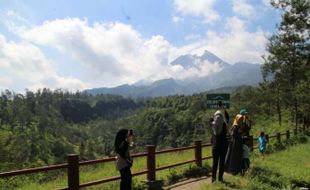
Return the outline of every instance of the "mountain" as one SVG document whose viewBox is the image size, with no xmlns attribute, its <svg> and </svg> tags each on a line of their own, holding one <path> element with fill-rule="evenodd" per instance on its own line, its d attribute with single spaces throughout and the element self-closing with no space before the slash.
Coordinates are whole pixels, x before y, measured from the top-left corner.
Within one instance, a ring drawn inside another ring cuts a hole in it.
<svg viewBox="0 0 310 190">
<path fill-rule="evenodd" d="M 122 95 L 128 97 L 149 97 L 164 96 L 178 94 L 182 94 L 182 89 L 183 87 L 177 83 L 174 79 L 170 78 L 171 79 L 167 79 L 159 80 L 154 82 L 149 85 L 141 86 L 137 86 L 136 84 L 132 85 L 128 85 L 128 84 L 112 88 L 95 88 L 87 90 L 86 89 L 86 93 L 93 94 L 91 95 L 104 94 L 111 94 Z"/>
<path fill-rule="evenodd" d="M 173 65 L 179 65 L 186 69 L 195 68 L 199 70 L 201 65 L 206 61 L 210 64 L 216 64 L 220 68 L 218 71 L 202 77 L 194 77 L 182 80 L 176 80 L 172 78 L 159 80 L 152 83 L 146 80 L 139 81 L 132 85 L 127 84 L 111 88 L 97 88 L 85 90 L 85 92 L 93 95 L 100 94 L 113 94 L 134 97 L 150 97 L 165 96 L 177 94 L 190 94 L 204 92 L 213 89 L 217 89 L 225 87 L 229 87 L 233 89 L 239 86 L 255 86 L 262 80 L 260 64 L 255 64 L 244 62 L 238 62 L 234 64 L 229 64 L 210 52 L 206 50 L 203 55 L 199 56 L 195 55 L 182 55 L 170 63 Z"/>
<path fill-rule="evenodd" d="M 173 61 L 172 60 L 171 65 L 181 65 L 183 68 L 188 69 L 194 67 L 198 67 L 194 64 L 195 62 L 198 58 L 198 57 L 194 55 L 191 55 L 187 54 L 189 55 L 184 55 L 180 56 Z"/>
<path fill-rule="evenodd" d="M 230 65 L 212 53 L 206 50 L 201 56 L 193 55 L 189 54 L 180 56 L 173 61 L 172 60 L 171 65 L 180 65 L 185 69 L 195 68 L 200 69 L 199 64 L 203 64 L 206 61 L 212 64 L 218 64 L 222 69 Z"/>
<path fill-rule="evenodd" d="M 229 64 L 218 57 L 212 53 L 206 50 L 205 51 L 204 53 L 201 57 L 200 55 L 200 59 L 205 61 L 206 60 L 210 62 L 211 63 L 217 63 L 223 67 L 225 67 L 229 66 Z"/>
</svg>

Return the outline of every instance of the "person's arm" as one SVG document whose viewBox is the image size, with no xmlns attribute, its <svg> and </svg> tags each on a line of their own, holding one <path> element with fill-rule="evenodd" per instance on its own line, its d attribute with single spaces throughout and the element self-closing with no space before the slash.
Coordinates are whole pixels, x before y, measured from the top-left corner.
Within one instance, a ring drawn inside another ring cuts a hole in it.
<svg viewBox="0 0 310 190">
<path fill-rule="evenodd" d="M 224 112 L 226 124 L 229 125 L 230 120 L 228 112 L 225 110 Z"/>
<path fill-rule="evenodd" d="M 119 148 L 119 152 L 118 152 L 121 157 L 125 159 L 127 159 L 126 153 L 128 149 L 128 145 L 129 145 L 127 141 L 122 141 L 124 142 L 121 142 L 118 148 Z"/>
<path fill-rule="evenodd" d="M 267 147 L 268 142 L 266 137 L 264 137 L 264 140 Z"/>
<path fill-rule="evenodd" d="M 236 126 L 233 126 L 232 131 L 232 135 L 235 139 L 236 138 L 240 136 L 239 133 L 238 128 L 240 127 Z"/>
<path fill-rule="evenodd" d="M 245 122 L 244 122 L 246 127 L 248 131 L 251 130 L 251 122 L 248 116 L 245 117 Z"/>
</svg>

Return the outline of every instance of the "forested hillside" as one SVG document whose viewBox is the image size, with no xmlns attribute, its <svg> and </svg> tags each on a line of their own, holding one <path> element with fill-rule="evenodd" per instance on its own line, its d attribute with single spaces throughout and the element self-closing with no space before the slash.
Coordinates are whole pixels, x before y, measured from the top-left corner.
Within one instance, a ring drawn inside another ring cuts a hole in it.
<svg viewBox="0 0 310 190">
<path fill-rule="evenodd" d="M 64 92 L 59 90 L 53 91 L 44 88 L 42 91 L 32 92 L 27 90 L 25 94 L 15 94 L 9 91 L 3 92 L 0 98 L 1 108 L 0 116 L 1 120 L 1 154 L 0 158 L 2 163 L 21 163 L 42 164 L 63 162 L 67 153 L 74 152 L 79 153 L 82 159 L 92 159 L 101 156 L 113 154 L 113 139 L 116 132 L 120 127 L 134 128 L 137 136 L 137 149 L 141 149 L 144 144 L 151 143 L 162 147 L 166 146 L 173 147 L 190 144 L 193 140 L 195 127 L 202 129 L 206 128 L 208 117 L 206 114 L 206 98 L 205 94 L 200 94 L 189 96 L 174 96 L 157 98 L 145 100 L 137 100 L 125 99 L 119 96 L 107 95 L 90 96 L 85 94 Z"/>
<path fill-rule="evenodd" d="M 26 91 L 26 94 L 18 94 L 8 91 L 2 93 L 0 99 L 0 104 L 1 108 L 0 113 L 0 161 L 2 165 L 10 167 L 10 165 L 20 167 L 15 164 L 30 164 L 32 165 L 63 162 L 67 153 L 74 152 L 80 152 L 83 159 L 92 159 L 98 156 L 110 155 L 112 148 L 105 143 L 111 144 L 105 138 L 115 135 L 111 132 L 116 130 L 115 122 L 116 118 L 126 115 L 127 112 L 133 112 L 142 106 L 142 102 L 134 101 L 130 99 L 125 99 L 119 96 L 108 95 L 92 97 L 78 93 L 71 93 L 58 90 L 54 91 L 44 89 L 36 92 Z M 1 166 L 1 170 L 6 169 Z"/>
</svg>

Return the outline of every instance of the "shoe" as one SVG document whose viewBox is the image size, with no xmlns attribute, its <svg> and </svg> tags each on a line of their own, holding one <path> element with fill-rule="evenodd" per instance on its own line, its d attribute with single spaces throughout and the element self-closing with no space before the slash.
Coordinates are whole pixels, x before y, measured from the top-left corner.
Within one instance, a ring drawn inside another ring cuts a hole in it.
<svg viewBox="0 0 310 190">
<path fill-rule="evenodd" d="M 219 178 L 219 182 L 224 183 L 224 182 L 223 178 Z"/>
<path fill-rule="evenodd" d="M 217 180 L 215 178 L 212 178 L 212 183 L 213 183 Z"/>
</svg>

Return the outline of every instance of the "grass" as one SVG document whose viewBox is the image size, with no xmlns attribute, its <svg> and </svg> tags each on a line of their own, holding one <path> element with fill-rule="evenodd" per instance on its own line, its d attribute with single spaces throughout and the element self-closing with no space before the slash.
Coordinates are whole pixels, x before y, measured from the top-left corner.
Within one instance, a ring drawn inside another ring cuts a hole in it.
<svg viewBox="0 0 310 190">
<path fill-rule="evenodd" d="M 33 174 L 14 177 L 3 179 L 5 180 L 0 180 L 0 190 L 8 190 L 12 189 L 21 190 L 48 190 L 60 188 L 67 186 L 67 181 L 66 170 L 62 170 L 54 173 L 56 177 L 51 180 L 44 180 L 40 178 L 40 174 Z M 115 162 L 108 162 L 110 163 L 98 164 L 90 166 L 80 166 L 80 183 L 83 183 L 98 180 L 115 176 L 119 176 L 119 174 L 115 167 Z M 156 178 L 159 179 L 164 180 L 165 185 L 170 184 L 175 181 L 174 176 L 179 180 L 185 177 L 186 173 L 189 175 L 196 170 L 195 163 L 193 163 L 156 172 Z M 186 150 L 178 152 L 156 155 L 156 167 L 168 165 L 175 163 L 194 159 L 194 150 Z M 83 189 L 90 190 L 110 190 L 119 189 L 119 181 L 114 181 L 116 182 L 111 182 L 100 185 L 93 186 L 88 188 Z M 146 157 L 142 157 L 134 159 L 134 165 L 133 163 L 132 173 L 144 170 L 146 169 Z M 146 175 L 133 177 L 134 189 L 142 189 L 143 181 L 147 180 L 146 179 Z M 202 156 L 207 156 L 211 155 L 211 151 L 210 147 L 205 147 L 207 148 L 203 148 Z M 33 178 L 37 180 L 30 180 L 27 178 Z M 16 184 L 10 186 L 7 184 Z"/>
<path fill-rule="evenodd" d="M 256 190 L 265 189 L 267 190 L 272 189 L 300 189 L 300 187 L 305 187 L 310 188 L 310 142 L 303 144 L 299 144 L 296 146 L 289 146 L 289 144 L 283 143 L 285 147 L 285 150 L 280 151 L 269 154 L 263 159 L 256 151 L 251 157 L 251 166 L 248 172 L 243 176 L 239 175 L 233 176 L 225 174 L 224 177 L 226 183 L 224 184 L 221 183 L 209 184 L 202 188 L 203 190 L 212 189 L 217 190 L 244 189 Z M 304 135 L 296 138 L 298 142 L 303 142 Z"/>
</svg>

